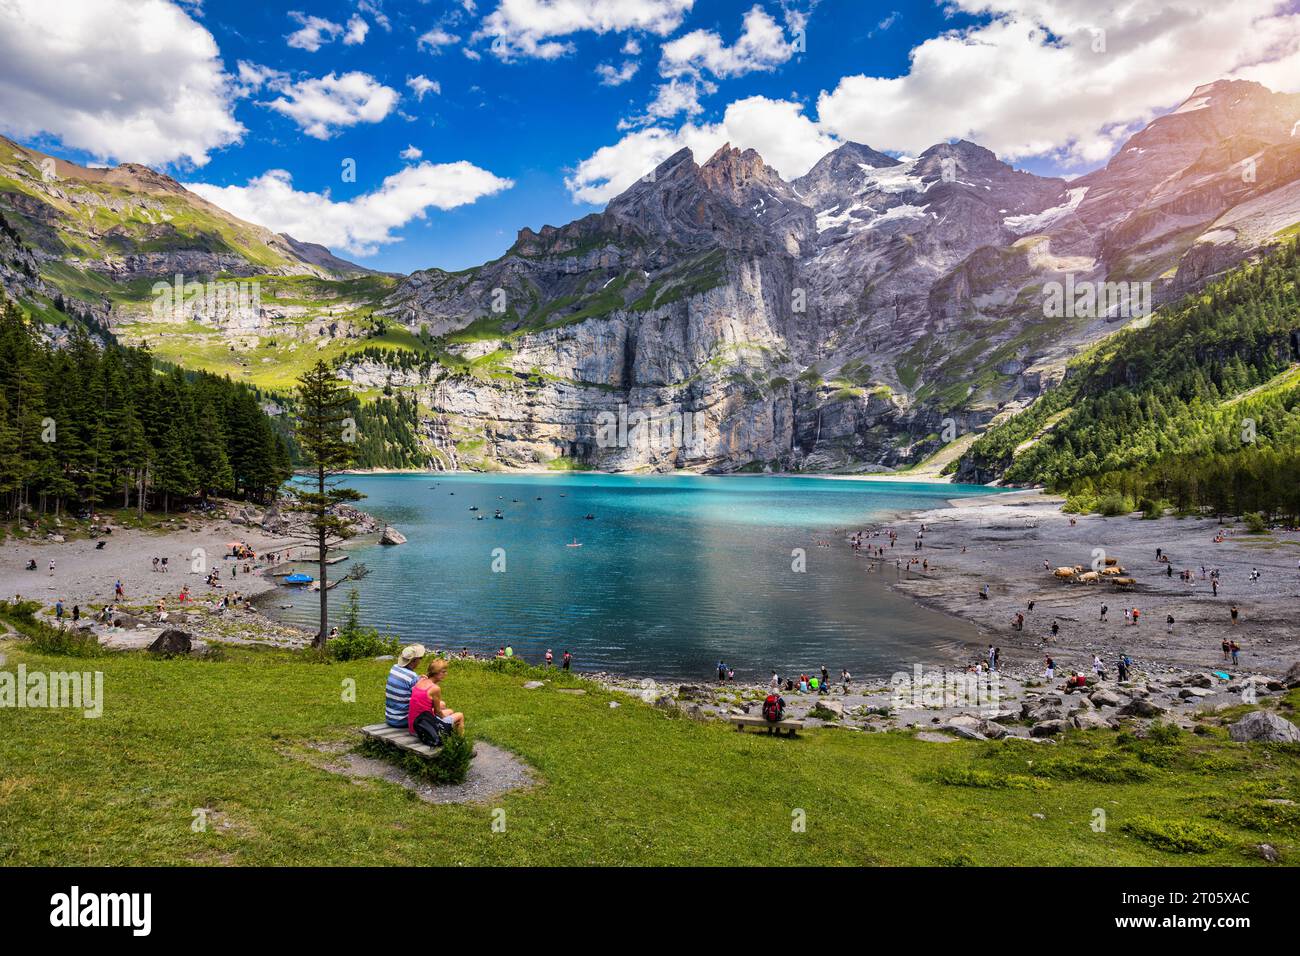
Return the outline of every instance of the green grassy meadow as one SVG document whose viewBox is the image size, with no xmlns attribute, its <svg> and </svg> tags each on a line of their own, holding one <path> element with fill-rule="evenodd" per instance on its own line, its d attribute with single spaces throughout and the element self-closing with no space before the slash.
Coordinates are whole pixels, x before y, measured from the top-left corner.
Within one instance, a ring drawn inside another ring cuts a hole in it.
<svg viewBox="0 0 1300 956">
<path fill-rule="evenodd" d="M 904 733 L 863 733 L 827 726 L 793 740 L 736 732 L 720 722 L 698 722 L 569 676 L 536 691 L 521 688 L 532 672 L 457 661 L 444 685 L 445 697 L 468 717 L 471 736 L 509 749 L 532 766 L 538 783 L 478 805 L 430 805 L 392 782 L 352 779 L 322 770 L 318 744 L 359 741 L 355 728 L 381 719 L 385 662 L 321 663 L 282 651 L 226 649 L 221 660 L 157 660 L 135 653 L 83 659 L 34 654 L 24 640 L 0 641 L 6 669 L 104 671 L 104 716 L 90 720 L 71 710 L 0 709 L 0 865 L 385 865 L 756 864 L 879 865 L 1262 865 L 1252 845 L 1269 841 L 1292 863 L 1300 849 L 1300 807 L 1270 800 L 1300 801 L 1300 747 L 1231 744 L 1221 728 L 1134 740 L 1109 731 L 1077 733 L 1061 744 L 921 742 Z M 206 832 L 190 828 L 197 808 L 209 810 Z M 492 829 L 496 808 L 505 809 L 505 832 Z M 344 701 L 347 679 L 356 681 L 356 703 Z M 1092 828 L 1098 807 L 1106 812 L 1105 832 Z M 586 688 L 585 696 L 557 693 L 563 685 Z M 1282 705 L 1293 717 L 1300 691 Z"/>
</svg>

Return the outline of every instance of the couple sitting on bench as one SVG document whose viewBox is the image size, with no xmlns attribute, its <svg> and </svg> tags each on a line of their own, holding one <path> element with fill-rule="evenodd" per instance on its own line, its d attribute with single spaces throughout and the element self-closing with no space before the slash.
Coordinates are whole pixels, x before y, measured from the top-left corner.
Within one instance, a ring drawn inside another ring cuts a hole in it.
<svg viewBox="0 0 1300 956">
<path fill-rule="evenodd" d="M 424 677 L 419 677 L 418 670 L 427 652 L 421 644 L 415 644 L 404 647 L 386 679 L 385 718 L 388 726 L 400 728 L 424 739 L 427 734 L 438 739 L 453 732 L 464 735 L 464 716 L 447 706 L 441 696 L 441 685 L 449 671 L 449 660 L 434 657 L 429 663 Z M 431 721 L 436 725 L 427 729 L 425 734 L 420 734 L 417 724 Z"/>
</svg>

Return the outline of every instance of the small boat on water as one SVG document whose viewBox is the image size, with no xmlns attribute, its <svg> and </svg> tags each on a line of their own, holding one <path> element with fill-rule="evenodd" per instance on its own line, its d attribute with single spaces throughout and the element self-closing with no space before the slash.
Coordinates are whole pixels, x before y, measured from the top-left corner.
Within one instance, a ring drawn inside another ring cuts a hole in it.
<svg viewBox="0 0 1300 956">
<path fill-rule="evenodd" d="M 583 546 L 582 543 L 578 542 L 575 537 L 572 542 L 566 545 L 566 547 L 573 548 L 579 548 Z"/>
<path fill-rule="evenodd" d="M 311 575 L 300 573 L 292 573 L 284 577 L 284 582 L 289 585 L 305 585 L 313 583 L 314 579 Z"/>
<path fill-rule="evenodd" d="M 469 508 L 470 512 L 475 512 L 479 510 L 478 506 L 474 505 Z"/>
</svg>

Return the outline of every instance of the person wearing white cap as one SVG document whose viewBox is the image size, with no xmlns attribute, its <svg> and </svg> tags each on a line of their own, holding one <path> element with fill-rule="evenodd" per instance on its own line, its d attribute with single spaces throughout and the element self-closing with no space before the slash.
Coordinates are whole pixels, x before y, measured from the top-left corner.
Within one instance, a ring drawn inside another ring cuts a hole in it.
<svg viewBox="0 0 1300 956">
<path fill-rule="evenodd" d="M 411 644 L 402 649 L 397 661 L 391 669 L 387 677 L 385 699 L 385 717 L 387 725 L 407 730 L 410 701 L 412 689 L 419 679 L 417 669 L 427 652 L 422 644 Z"/>
</svg>

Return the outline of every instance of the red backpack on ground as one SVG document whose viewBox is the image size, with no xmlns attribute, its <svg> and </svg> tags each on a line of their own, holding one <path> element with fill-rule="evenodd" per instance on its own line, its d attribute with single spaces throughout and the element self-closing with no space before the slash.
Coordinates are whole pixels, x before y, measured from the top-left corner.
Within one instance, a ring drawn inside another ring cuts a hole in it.
<svg viewBox="0 0 1300 956">
<path fill-rule="evenodd" d="M 778 694 L 770 693 L 765 700 L 762 709 L 762 714 L 765 719 L 770 722 L 778 722 L 783 719 L 785 704 L 784 700 Z"/>
</svg>

